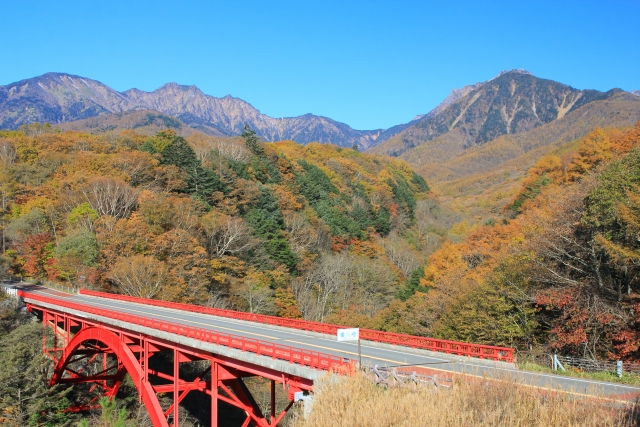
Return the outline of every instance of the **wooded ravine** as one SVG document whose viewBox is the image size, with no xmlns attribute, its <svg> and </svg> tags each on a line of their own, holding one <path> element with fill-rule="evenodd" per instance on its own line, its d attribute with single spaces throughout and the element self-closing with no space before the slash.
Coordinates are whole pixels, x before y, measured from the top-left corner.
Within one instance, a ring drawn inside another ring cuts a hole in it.
<svg viewBox="0 0 640 427">
<path fill-rule="evenodd" d="M 195 132 L 184 139 L 169 128 L 150 137 L 130 130 L 94 135 L 32 123 L 14 131 L 0 131 L 0 184 L 1 234 L 0 278 L 14 276 L 129 295 L 477 343 L 515 347 L 519 352 L 544 351 L 596 359 L 640 361 L 640 122 L 629 128 L 596 128 L 586 136 L 542 152 L 521 181 L 519 191 L 498 214 L 480 221 L 432 192 L 426 180 L 402 160 L 324 144 L 299 145 L 290 141 L 263 143 L 249 127 L 240 138 L 214 137 Z M 16 425 L 59 425 L 75 422 L 72 416 L 61 422 L 37 418 L 56 405 L 68 404 L 74 397 L 68 390 L 53 390 L 56 399 L 40 398 L 48 393 L 28 382 L 47 373 L 38 360 L 38 332 L 7 298 L 1 304 L 0 397 L 0 416 Z M 30 401 L 14 395 L 16 387 L 5 385 L 19 380 Z M 16 377 L 15 371 L 20 363 L 30 366 Z"/>
</svg>

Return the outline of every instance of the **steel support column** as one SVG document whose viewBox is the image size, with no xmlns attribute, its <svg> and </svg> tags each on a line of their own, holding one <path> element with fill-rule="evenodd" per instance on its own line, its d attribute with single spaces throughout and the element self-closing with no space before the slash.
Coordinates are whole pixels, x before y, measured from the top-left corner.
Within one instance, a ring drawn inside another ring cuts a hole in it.
<svg viewBox="0 0 640 427">
<path fill-rule="evenodd" d="M 272 423 L 272 426 L 275 419 L 276 403 L 275 386 L 275 382 L 274 380 L 270 380 L 270 410 L 271 408 L 270 415 L 270 423 Z"/>
<path fill-rule="evenodd" d="M 218 363 L 212 359 L 211 364 L 211 378 L 210 385 L 211 407 L 211 427 L 218 427 L 218 385 L 219 387 L 218 378 Z"/>
</svg>

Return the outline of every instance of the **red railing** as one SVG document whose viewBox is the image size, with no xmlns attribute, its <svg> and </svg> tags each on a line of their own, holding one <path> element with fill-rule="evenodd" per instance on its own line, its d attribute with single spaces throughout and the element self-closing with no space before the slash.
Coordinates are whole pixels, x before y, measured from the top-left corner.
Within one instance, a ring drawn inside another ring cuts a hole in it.
<svg viewBox="0 0 640 427">
<path fill-rule="evenodd" d="M 183 325 L 173 322 L 159 321 L 146 317 L 75 303 L 61 299 L 47 297 L 23 291 L 17 291 L 20 297 L 74 310 L 85 312 L 129 323 L 147 327 L 190 338 L 214 344 L 220 345 L 282 360 L 320 370 L 337 370 L 350 369 L 354 362 L 341 357 L 297 348 L 220 332 Z"/>
<path fill-rule="evenodd" d="M 162 307 L 241 320 L 290 328 L 326 334 L 335 335 L 338 329 L 347 327 L 342 326 L 309 321 L 298 319 L 293 319 L 229 310 L 157 300 L 93 291 L 83 289 L 79 292 L 84 295 L 93 296 Z M 460 342 L 423 337 L 360 328 L 360 339 L 378 342 L 458 355 L 509 362 L 514 362 L 514 349 L 512 348 Z"/>
</svg>

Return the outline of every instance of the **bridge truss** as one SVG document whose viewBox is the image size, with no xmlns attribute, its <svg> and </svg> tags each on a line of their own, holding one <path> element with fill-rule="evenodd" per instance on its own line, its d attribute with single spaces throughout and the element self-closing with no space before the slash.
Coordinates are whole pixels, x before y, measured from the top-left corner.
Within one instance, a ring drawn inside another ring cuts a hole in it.
<svg viewBox="0 0 640 427">
<path fill-rule="evenodd" d="M 221 401 L 240 409 L 247 415 L 242 427 L 253 425 L 260 427 L 276 426 L 292 406 L 295 392 L 313 390 L 313 381 L 260 366 L 212 354 L 208 352 L 137 332 L 129 331 L 54 309 L 27 303 L 27 309 L 40 317 L 45 328 L 52 328 L 54 332 L 52 343 L 43 338 L 43 350 L 54 361 L 54 371 L 49 384 L 88 384 L 96 398 L 74 409 L 80 411 L 96 406 L 97 399 L 102 396 L 114 398 L 128 372 L 155 427 L 180 427 L 180 412 L 176 409 L 189 393 L 198 391 L 210 397 L 210 426 L 217 427 L 219 420 L 218 406 Z M 270 414 L 264 414 L 242 379 L 257 376 L 270 380 Z M 181 364 L 199 362 L 200 373 L 190 380 L 180 376 Z M 172 367 L 163 371 L 149 362 L 150 358 L 162 352 L 171 359 Z M 278 383 L 288 392 L 288 403 L 282 411 L 276 413 L 276 387 Z M 159 399 L 159 395 L 171 395 L 171 402 L 168 406 L 165 399 Z"/>
</svg>

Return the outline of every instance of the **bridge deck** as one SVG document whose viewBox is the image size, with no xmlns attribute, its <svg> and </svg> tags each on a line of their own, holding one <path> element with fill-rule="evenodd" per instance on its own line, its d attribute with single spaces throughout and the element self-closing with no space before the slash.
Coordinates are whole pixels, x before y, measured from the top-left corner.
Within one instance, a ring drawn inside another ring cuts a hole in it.
<svg viewBox="0 0 640 427">
<path fill-rule="evenodd" d="M 335 337 L 294 329 L 270 326 L 239 320 L 135 303 L 90 296 L 64 294 L 46 289 L 24 286 L 25 301 L 30 302 L 29 295 L 40 295 L 62 300 L 115 311 L 198 328 L 266 341 L 355 360 L 358 358 L 358 345 L 354 342 L 337 342 Z M 570 391 L 577 393 L 605 395 L 627 399 L 640 396 L 640 388 L 636 387 L 556 375 L 519 371 L 509 364 L 434 353 L 405 347 L 361 341 L 362 364 L 371 366 L 376 365 L 382 367 L 403 365 L 424 367 L 433 372 L 458 373 L 504 379 L 508 378 L 537 387 Z M 319 375 L 317 371 L 306 368 L 297 370 L 295 374 L 314 380 Z M 220 346 L 213 346 L 219 351 L 226 351 Z M 137 329 L 131 324 L 132 331 Z"/>
</svg>

